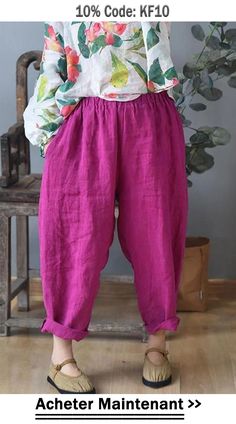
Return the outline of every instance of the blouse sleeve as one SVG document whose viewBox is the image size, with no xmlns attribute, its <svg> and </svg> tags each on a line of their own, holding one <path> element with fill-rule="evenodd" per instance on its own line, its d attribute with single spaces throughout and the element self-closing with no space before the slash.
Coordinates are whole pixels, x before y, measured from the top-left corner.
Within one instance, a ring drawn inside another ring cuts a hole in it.
<svg viewBox="0 0 236 424">
<path fill-rule="evenodd" d="M 44 22 L 44 44 L 39 74 L 35 84 L 33 93 L 23 114 L 25 134 L 28 139 L 32 144 L 40 147 L 41 156 L 43 156 L 44 147 L 52 136 L 55 135 L 64 119 L 63 114 L 62 116 L 55 100 L 55 94 L 58 88 L 63 84 L 66 79 L 66 56 L 64 48 L 63 29 L 63 22 Z"/>
<path fill-rule="evenodd" d="M 165 23 L 167 28 L 168 36 L 169 40 L 170 39 L 171 29 L 171 22 L 167 22 L 167 20 Z"/>
</svg>

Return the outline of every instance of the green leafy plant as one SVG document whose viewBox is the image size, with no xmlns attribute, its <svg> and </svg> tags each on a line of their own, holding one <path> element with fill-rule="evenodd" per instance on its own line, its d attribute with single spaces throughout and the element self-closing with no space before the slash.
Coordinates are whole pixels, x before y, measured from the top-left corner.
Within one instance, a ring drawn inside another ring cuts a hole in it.
<svg viewBox="0 0 236 424">
<path fill-rule="evenodd" d="M 208 170 L 214 166 L 214 157 L 205 149 L 210 149 L 218 146 L 227 144 L 231 138 L 230 133 L 224 128 L 217 126 L 212 127 L 204 126 L 196 128 L 192 125 L 192 121 L 185 116 L 188 108 L 197 112 L 206 110 L 208 102 L 219 100 L 223 95 L 223 91 L 216 86 L 217 80 L 226 79 L 228 86 L 235 90 L 236 86 L 236 28 L 227 28 L 228 22 L 209 22 L 209 32 L 207 35 L 200 24 L 196 24 L 191 27 L 192 36 L 203 44 L 202 49 L 199 54 L 194 54 L 191 60 L 184 65 L 182 73 L 178 73 L 180 83 L 173 90 L 177 108 L 180 113 L 184 127 L 188 128 L 193 132 L 186 144 L 186 169 L 188 178 L 194 172 L 199 174 Z M 195 95 L 201 95 L 200 101 L 194 101 Z M 192 182 L 188 179 L 188 185 L 192 187 Z"/>
</svg>

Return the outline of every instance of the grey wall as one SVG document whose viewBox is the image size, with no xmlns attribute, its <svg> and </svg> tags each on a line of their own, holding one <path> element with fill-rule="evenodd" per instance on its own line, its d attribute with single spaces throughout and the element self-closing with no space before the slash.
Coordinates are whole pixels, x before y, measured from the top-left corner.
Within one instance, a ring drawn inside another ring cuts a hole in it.
<svg viewBox="0 0 236 424">
<path fill-rule="evenodd" d="M 236 170 L 236 145 L 235 141 L 236 131 L 235 125 L 236 91 L 229 88 L 226 84 L 221 82 L 218 86 L 224 90 L 224 97 L 219 101 L 210 103 L 207 111 L 196 113 L 192 116 L 195 128 L 201 125 L 220 126 L 227 128 L 232 133 L 232 140 L 229 145 L 214 149 L 215 166 L 209 171 L 201 175 L 194 175 L 192 179 L 194 185 L 189 190 L 189 210 L 188 235 L 203 235 L 211 238 L 211 251 L 209 269 L 210 278 L 236 278 L 236 228 L 235 224 L 236 210 L 236 196 L 235 192 Z M 5 132 L 10 125 L 14 123 L 16 118 L 15 109 L 15 64 L 19 55 L 26 51 L 38 49 L 42 50 L 43 40 L 43 23 L 33 22 L 20 23 L 6 22 L 0 22 L 0 52 L 1 64 L 0 71 L 1 75 L 0 82 L 0 133 Z M 178 70 L 182 69 L 183 64 L 191 57 L 192 53 L 199 52 L 199 43 L 193 39 L 190 30 L 192 23 L 173 23 L 171 40 L 172 56 L 175 65 Z M 132 269 L 122 252 L 115 232 L 114 242 L 110 250 L 109 260 L 102 273 L 123 274 L 132 274 Z M 39 268 L 39 249 L 38 240 L 37 217 L 30 217 L 30 268 Z M 40 157 L 38 148 L 30 145 L 32 162 L 32 172 L 42 172 L 44 159 Z M 36 74 L 31 68 L 29 80 L 29 93 L 31 96 Z M 14 239 L 15 222 L 13 218 L 13 275 L 15 275 L 15 256 Z M 202 23 L 203 27 L 207 27 L 207 23 Z"/>
</svg>

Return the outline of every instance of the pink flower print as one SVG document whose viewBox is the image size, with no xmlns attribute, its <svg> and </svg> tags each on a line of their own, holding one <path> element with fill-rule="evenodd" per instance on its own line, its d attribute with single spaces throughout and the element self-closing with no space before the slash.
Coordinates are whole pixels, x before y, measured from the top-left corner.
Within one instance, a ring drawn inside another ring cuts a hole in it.
<svg viewBox="0 0 236 424">
<path fill-rule="evenodd" d="M 49 25 L 48 27 L 48 31 L 49 37 L 44 39 L 44 48 L 50 50 L 56 51 L 59 52 L 63 52 L 63 48 L 56 38 L 56 34 L 53 27 Z"/>
<path fill-rule="evenodd" d="M 92 30 L 92 26 L 90 29 L 86 29 L 85 31 L 86 37 L 89 42 L 93 42 L 96 38 L 96 33 Z"/>
<path fill-rule="evenodd" d="M 49 25 L 48 27 L 48 31 L 49 37 L 50 38 L 55 41 L 56 41 L 56 36 L 55 31 L 53 27 Z"/>
<path fill-rule="evenodd" d="M 67 68 L 68 80 L 72 82 L 76 82 L 76 81 L 78 77 L 80 72 L 79 71 L 76 66 L 70 65 L 68 65 Z"/>
<path fill-rule="evenodd" d="M 66 56 L 67 62 L 67 68 L 68 80 L 72 82 L 76 82 L 77 78 L 79 75 L 78 65 L 80 57 L 79 56 L 75 50 L 68 46 L 66 46 L 65 49 Z"/>
<path fill-rule="evenodd" d="M 112 33 L 107 32 L 105 35 L 105 41 L 107 45 L 113 45 L 115 41 L 114 36 Z"/>
<path fill-rule="evenodd" d="M 115 23 L 109 22 L 104 21 L 100 23 L 102 24 L 101 25 L 104 31 L 107 32 L 113 32 L 114 24 Z"/>
<path fill-rule="evenodd" d="M 85 32 L 87 39 L 89 42 L 93 42 L 97 37 L 98 35 L 97 33 L 99 32 L 101 28 L 101 24 L 99 23 L 94 23 L 90 28 L 85 30 Z"/>
<path fill-rule="evenodd" d="M 70 114 L 76 106 L 76 104 L 72 104 L 74 105 L 67 105 L 63 106 L 60 112 L 60 113 L 64 118 Z"/>
<path fill-rule="evenodd" d="M 125 30 L 126 30 L 127 24 L 122 24 L 116 23 L 113 28 L 113 32 L 119 35 L 122 35 Z"/>
<path fill-rule="evenodd" d="M 179 79 L 175 77 L 172 79 L 172 81 L 174 86 L 178 84 L 179 84 Z"/>
<path fill-rule="evenodd" d="M 149 80 L 147 83 L 148 90 L 152 92 L 155 92 L 155 86 L 153 82 L 154 81 Z"/>
<path fill-rule="evenodd" d="M 99 23 L 94 23 L 93 27 L 93 31 L 95 32 L 99 32 L 101 28 L 101 24 Z"/>
<path fill-rule="evenodd" d="M 111 98 L 118 98 L 118 94 L 116 93 L 108 93 L 104 95 L 106 96 L 104 97 Z"/>
</svg>

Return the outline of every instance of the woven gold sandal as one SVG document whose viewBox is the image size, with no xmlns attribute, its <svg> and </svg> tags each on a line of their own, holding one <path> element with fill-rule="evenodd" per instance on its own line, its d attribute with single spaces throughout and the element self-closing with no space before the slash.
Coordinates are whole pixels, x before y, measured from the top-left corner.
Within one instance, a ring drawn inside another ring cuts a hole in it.
<svg viewBox="0 0 236 424">
<path fill-rule="evenodd" d="M 62 363 L 54 365 L 51 360 L 49 371 L 47 378 L 47 381 L 58 390 L 59 393 L 72 394 L 85 394 L 96 393 L 95 389 L 87 375 L 80 370 L 80 376 L 70 376 L 61 372 L 61 368 L 65 365 L 69 363 L 76 363 L 76 360 L 73 358 L 65 359 Z"/>
<path fill-rule="evenodd" d="M 157 388 L 165 386 L 171 383 L 172 376 L 171 373 L 171 366 L 167 356 L 169 352 L 166 350 L 160 349 L 155 347 L 151 347 L 146 350 L 145 355 L 143 367 L 143 374 L 142 378 L 143 384 L 150 387 Z M 150 351 L 156 351 L 162 353 L 164 357 L 163 363 L 159 365 L 155 364 L 151 361 L 147 355 Z"/>
</svg>

